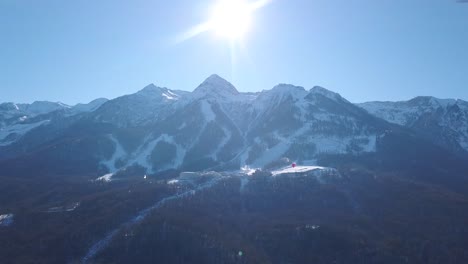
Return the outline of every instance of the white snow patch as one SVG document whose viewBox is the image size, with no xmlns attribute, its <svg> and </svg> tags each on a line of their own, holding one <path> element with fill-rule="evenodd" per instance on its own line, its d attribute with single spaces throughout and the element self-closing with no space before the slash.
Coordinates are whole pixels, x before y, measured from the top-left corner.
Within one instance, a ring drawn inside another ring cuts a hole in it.
<svg viewBox="0 0 468 264">
<path fill-rule="evenodd" d="M 215 120 L 216 116 L 212 109 L 211 104 L 205 100 L 204 100 L 202 101 L 201 102 L 201 110 L 205 118 L 205 119 L 208 123 Z"/>
<path fill-rule="evenodd" d="M 224 147 L 229 141 L 231 139 L 232 135 L 231 131 L 230 131 L 224 127 L 222 127 L 222 128 L 224 135 L 222 140 L 218 145 L 217 149 L 212 153 L 211 158 L 214 160 L 218 160 L 218 157 Z"/>
<path fill-rule="evenodd" d="M 318 225 L 307 225 L 306 224 L 305 229 L 310 229 L 315 230 L 320 228 L 320 226 Z"/>
<path fill-rule="evenodd" d="M 173 179 L 171 180 L 170 180 L 166 183 L 170 185 L 178 184 L 179 182 L 179 180 L 177 179 Z"/>
<path fill-rule="evenodd" d="M 274 177 L 283 175 L 290 176 L 308 176 L 315 177 L 319 183 L 324 184 L 328 182 L 332 178 L 341 178 L 341 176 L 337 170 L 333 168 L 328 167 L 314 166 L 297 166 L 294 168 L 288 166 L 288 167 L 271 172 Z"/>
<path fill-rule="evenodd" d="M 3 214 L 1 215 L 0 216 L 0 227 L 7 227 L 13 224 L 14 220 L 14 214 Z"/>
<path fill-rule="evenodd" d="M 165 91 L 173 97 L 178 97 L 180 96 L 176 94 L 171 91 L 172 90 L 167 89 L 167 91 Z"/>
<path fill-rule="evenodd" d="M 112 179 L 112 175 L 113 177 L 114 173 L 109 173 L 97 178 L 95 181 L 97 181 L 110 182 Z"/>
<path fill-rule="evenodd" d="M 162 136 L 148 143 L 144 144 L 140 146 L 136 153 L 137 153 L 137 155 L 133 157 L 133 159 L 128 163 L 129 165 L 136 164 L 148 169 L 152 169 L 152 167 L 148 160 L 149 157 L 151 153 L 152 152 L 159 141 L 161 141 Z"/>
<path fill-rule="evenodd" d="M 284 174 L 292 174 L 299 173 L 299 174 L 317 170 L 323 170 L 327 169 L 326 167 L 316 166 L 296 166 L 294 169 L 292 166 L 288 166 L 290 167 L 287 167 L 277 170 L 271 172 L 273 176 L 276 176 Z"/>
<path fill-rule="evenodd" d="M 258 169 L 252 168 L 251 168 L 248 166 L 244 166 L 240 168 L 242 169 L 241 170 L 242 174 L 246 174 L 245 175 L 249 176 L 253 175 L 256 171 Z"/>
<path fill-rule="evenodd" d="M 264 151 L 260 157 L 254 162 L 254 167 L 261 167 L 273 161 L 280 159 L 284 154 L 292 145 L 296 137 L 302 135 L 310 128 L 308 125 L 304 125 L 304 126 L 296 131 L 293 135 L 289 135 L 285 137 L 280 135 L 276 130 L 274 133 L 274 135 L 278 140 L 280 142 L 273 147 Z"/>
<path fill-rule="evenodd" d="M 125 157 L 127 155 L 121 144 L 119 142 L 113 135 L 109 135 L 109 137 L 112 141 L 115 144 L 116 148 L 112 156 L 109 160 L 105 161 L 101 161 L 101 164 L 105 165 L 109 170 L 111 173 L 115 173 L 117 170 L 117 169 L 115 165 L 116 161 L 120 159 Z"/>
<path fill-rule="evenodd" d="M 138 164 L 145 168 L 149 169 L 153 172 L 157 171 L 153 167 L 149 162 L 149 157 L 156 146 L 160 141 L 163 141 L 172 144 L 176 146 L 176 156 L 172 164 L 166 164 L 163 166 L 158 168 L 157 170 L 161 170 L 169 168 L 176 168 L 180 167 L 185 157 L 186 151 L 182 146 L 176 143 L 173 137 L 166 134 L 164 134 L 159 137 L 143 145 L 137 150 L 137 154 L 128 164 Z"/>
<path fill-rule="evenodd" d="M 163 96 L 169 100 L 177 100 L 177 96 L 176 98 L 173 93 L 162 93 L 162 97 Z"/>
</svg>

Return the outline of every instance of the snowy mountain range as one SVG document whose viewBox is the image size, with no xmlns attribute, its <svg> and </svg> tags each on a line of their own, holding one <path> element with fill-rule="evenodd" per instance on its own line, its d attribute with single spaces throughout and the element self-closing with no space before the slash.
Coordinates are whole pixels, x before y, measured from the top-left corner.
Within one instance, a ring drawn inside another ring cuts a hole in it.
<svg viewBox="0 0 468 264">
<path fill-rule="evenodd" d="M 30 104 L 26 104 L 4 103 L 0 104 L 0 146 L 4 146 L 12 144 L 33 129 L 46 124 L 51 121 L 55 114 L 65 116 L 70 116 L 93 111 L 100 107 L 108 99 L 100 98 L 93 101 L 87 104 L 78 104 L 74 106 L 71 106 L 58 102 L 37 101 Z"/>
<path fill-rule="evenodd" d="M 359 105 L 370 113 L 389 122 L 404 126 L 414 130 L 433 142 L 439 145 L 460 153 L 466 153 L 468 150 L 468 102 L 462 100 L 448 99 L 441 99 L 425 96 L 427 97 L 417 97 L 408 101 L 394 102 L 371 102 L 360 104 Z"/>
<path fill-rule="evenodd" d="M 420 97 L 404 102 L 372 102 L 360 104 L 352 104 L 338 94 L 321 87 L 307 89 L 287 84 L 279 84 L 272 89 L 254 93 L 239 93 L 234 86 L 217 75 L 211 75 L 192 92 L 181 91 L 149 85 L 137 93 L 120 97 L 112 100 L 98 99 L 86 105 L 68 106 L 60 103 L 38 102 L 28 105 L 5 103 L 0 105 L 0 157 L 1 167 L 9 171 L 35 167 L 35 172 L 50 173 L 94 173 L 101 175 L 137 168 L 145 173 L 155 173 L 172 169 L 195 170 L 215 169 L 234 170 L 244 166 L 257 168 L 273 166 L 284 157 L 302 163 L 316 163 L 320 158 L 336 155 L 360 156 L 380 153 L 396 136 L 418 145 L 428 143 L 464 157 L 468 151 L 468 103 L 460 100 L 442 100 L 430 97 Z"/>
</svg>

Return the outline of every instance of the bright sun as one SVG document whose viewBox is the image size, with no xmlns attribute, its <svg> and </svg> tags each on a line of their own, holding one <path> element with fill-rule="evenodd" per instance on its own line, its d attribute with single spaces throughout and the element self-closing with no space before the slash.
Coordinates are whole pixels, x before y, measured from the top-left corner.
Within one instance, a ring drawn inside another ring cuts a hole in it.
<svg viewBox="0 0 468 264">
<path fill-rule="evenodd" d="M 220 36 L 232 39 L 238 39 L 244 36 L 248 31 L 251 25 L 252 18 L 252 14 L 254 10 L 252 5 L 243 0 L 220 0 L 214 7 L 212 16 L 209 22 L 212 29 Z"/>
<path fill-rule="evenodd" d="M 241 41 L 252 25 L 254 13 L 259 9 L 273 1 L 271 0 L 216 0 L 216 1 L 211 10 L 211 17 L 206 21 L 195 26 L 191 29 L 180 36 L 177 41 L 182 42 L 209 31 L 214 32 L 218 35 L 231 40 L 237 41 Z"/>
</svg>

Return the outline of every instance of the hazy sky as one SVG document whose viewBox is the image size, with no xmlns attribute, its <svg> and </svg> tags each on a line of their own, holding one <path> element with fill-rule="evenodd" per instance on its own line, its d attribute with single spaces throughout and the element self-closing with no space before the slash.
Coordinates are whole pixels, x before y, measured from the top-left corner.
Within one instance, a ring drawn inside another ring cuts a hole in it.
<svg viewBox="0 0 468 264">
<path fill-rule="evenodd" d="M 0 0 L 0 101 L 29 102 L 36 100 L 60 101 L 71 104 L 89 101 L 98 97 L 112 98 L 135 92 L 150 83 L 172 89 L 192 90 L 213 72 L 231 81 L 240 91 L 257 91 L 270 88 L 279 83 L 290 83 L 308 88 L 319 85 L 339 93 L 353 102 L 406 99 L 419 95 L 433 95 L 439 97 L 468 99 L 468 5 L 447 0 L 275 0 L 255 13 L 253 27 L 241 45 L 232 46 L 229 41 L 208 31 L 184 42 L 177 42 L 178 37 L 195 25 L 208 19 L 210 7 L 217 0 L 98 0 L 77 0 L 73 1 L 55 0 Z"/>
</svg>

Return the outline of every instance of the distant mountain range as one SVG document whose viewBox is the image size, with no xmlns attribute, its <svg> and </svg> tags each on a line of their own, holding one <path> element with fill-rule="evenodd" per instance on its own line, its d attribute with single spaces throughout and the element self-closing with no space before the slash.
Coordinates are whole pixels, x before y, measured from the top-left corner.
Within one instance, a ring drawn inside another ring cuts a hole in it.
<svg viewBox="0 0 468 264">
<path fill-rule="evenodd" d="M 434 143 L 465 155 L 468 150 L 468 102 L 462 100 L 448 99 L 440 99 L 432 97 L 422 96 L 407 101 L 395 102 L 370 102 L 357 105 L 362 107 L 372 114 L 389 122 L 410 128 L 424 136 Z"/>
<path fill-rule="evenodd" d="M 71 116 L 81 113 L 92 112 L 98 108 L 108 100 L 101 97 L 87 104 L 78 104 L 74 106 L 70 106 L 59 102 L 37 101 L 30 104 L 26 104 L 4 103 L 0 104 L 0 146 L 4 146 L 12 144 L 18 140 L 27 133 L 37 127 L 49 122 L 50 120 L 55 114 L 59 116 Z"/>
<path fill-rule="evenodd" d="M 272 166 L 284 157 L 302 163 L 314 163 L 327 157 L 342 155 L 352 157 L 384 155 L 384 151 L 395 146 L 392 140 L 398 137 L 398 142 L 407 142 L 398 150 L 406 153 L 408 148 L 418 151 L 423 151 L 420 146 L 430 147 L 434 154 L 447 153 L 457 159 L 466 159 L 468 152 L 468 102 L 460 100 L 444 100 L 431 97 L 418 97 L 408 101 L 396 102 L 373 102 L 353 104 L 338 94 L 321 87 L 314 87 L 310 90 L 287 84 L 279 84 L 272 89 L 254 93 L 241 93 L 231 84 L 217 75 L 211 75 L 192 92 L 181 91 L 158 87 L 152 84 L 134 94 L 122 96 L 112 100 L 98 99 L 86 104 L 70 106 L 61 103 L 37 102 L 30 104 L 2 103 L 0 110 L 0 168 L 11 173 L 23 173 L 30 170 L 40 174 L 72 174 L 77 173 L 100 174 L 113 173 L 135 167 L 149 174 L 170 170 L 204 170 L 208 169 L 231 170 L 246 166 L 257 168 Z"/>
</svg>

